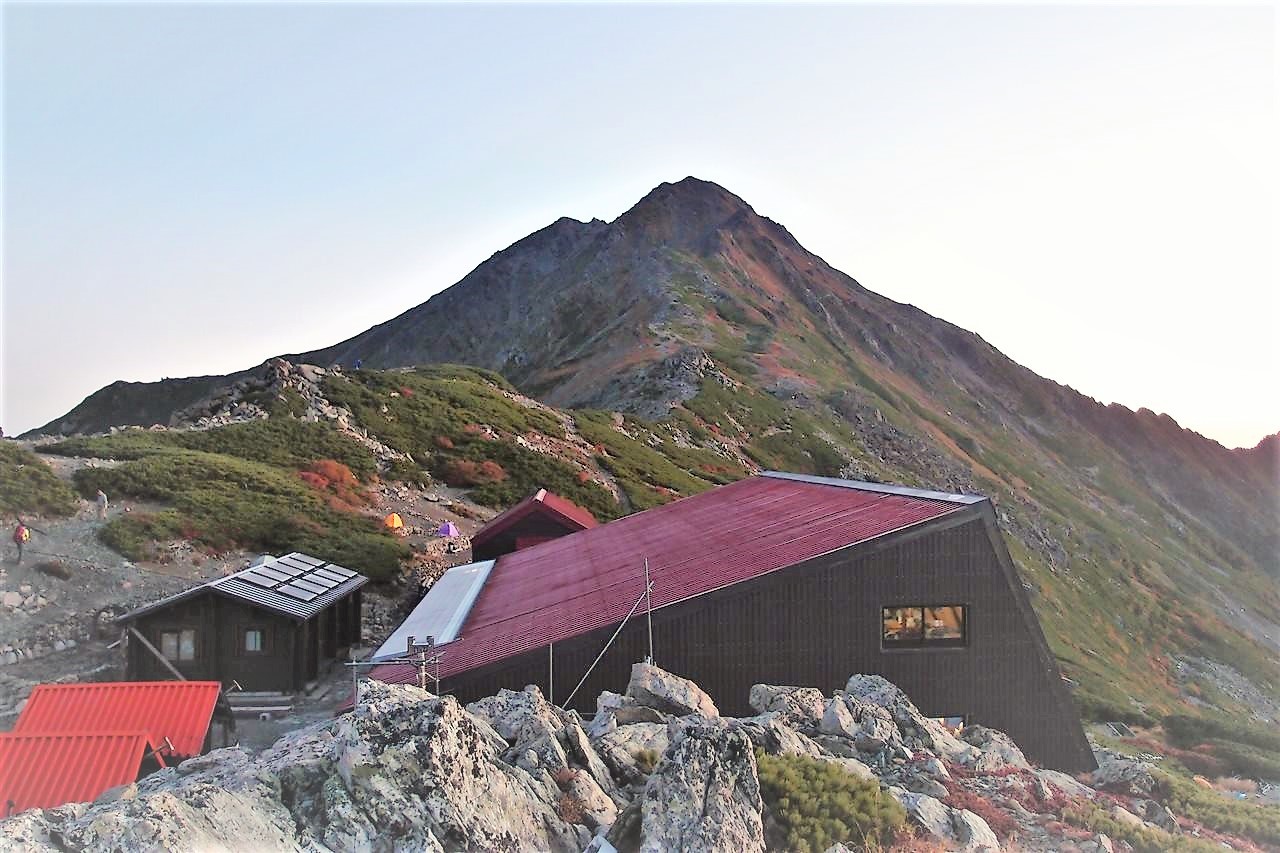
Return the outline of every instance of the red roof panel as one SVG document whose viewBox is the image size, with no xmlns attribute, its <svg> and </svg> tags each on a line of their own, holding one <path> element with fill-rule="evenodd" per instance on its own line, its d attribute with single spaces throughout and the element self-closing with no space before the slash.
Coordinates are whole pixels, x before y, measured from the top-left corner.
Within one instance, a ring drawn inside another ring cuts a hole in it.
<svg viewBox="0 0 1280 853">
<path fill-rule="evenodd" d="M 165 748 L 165 739 L 172 743 L 174 755 L 188 757 L 200 754 L 221 689 L 220 683 L 211 681 L 167 681 L 163 682 L 112 682 L 36 686 L 14 726 L 13 732 L 22 734 L 71 732 L 144 731 L 159 748 Z"/>
<path fill-rule="evenodd" d="M 760 576 L 960 509 L 963 504 L 953 500 L 760 475 L 499 558 L 464 625 L 459 639 L 442 647 L 441 678 L 449 676 L 622 621 L 644 589 L 643 560 L 648 558 L 653 585 L 652 605 L 658 608 Z M 390 682 L 415 682 L 416 672 L 403 664 L 374 668 L 371 677 Z"/>
<path fill-rule="evenodd" d="M 72 802 L 90 802 L 110 788 L 136 781 L 145 752 L 151 747 L 146 732 L 129 732 L 25 734 L 0 733 L 0 816 L 7 816 L 31 808 L 51 808 Z"/>
</svg>

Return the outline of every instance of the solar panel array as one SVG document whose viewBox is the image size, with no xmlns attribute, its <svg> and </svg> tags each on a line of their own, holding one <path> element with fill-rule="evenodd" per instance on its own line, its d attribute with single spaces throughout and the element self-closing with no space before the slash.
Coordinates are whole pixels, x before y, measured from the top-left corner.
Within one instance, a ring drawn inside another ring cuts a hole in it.
<svg viewBox="0 0 1280 853">
<path fill-rule="evenodd" d="M 305 602 L 309 602 L 356 576 L 356 572 L 301 554 L 294 553 L 237 573 L 234 578 Z"/>
</svg>

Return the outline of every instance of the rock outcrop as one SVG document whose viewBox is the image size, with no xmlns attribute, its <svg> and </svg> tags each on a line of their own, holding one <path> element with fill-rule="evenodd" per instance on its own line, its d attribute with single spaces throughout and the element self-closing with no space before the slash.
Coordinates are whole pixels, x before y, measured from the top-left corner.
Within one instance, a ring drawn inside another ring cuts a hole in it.
<svg viewBox="0 0 1280 853">
<path fill-rule="evenodd" d="M 903 692 L 882 678 L 857 674 L 829 697 L 814 689 L 758 684 L 750 692 L 756 717 L 720 718 L 710 697 L 690 681 L 647 664 L 636 665 L 626 695 L 603 693 L 591 724 L 547 701 L 536 686 L 504 691 L 467 705 L 413 687 L 367 683 L 356 711 L 288 734 L 259 755 L 235 747 L 212 752 L 103 794 L 95 803 L 29 810 L 0 823 L 0 849 L 21 851 L 212 850 L 218 849 L 284 851 L 605 850 L 607 842 L 622 852 L 684 850 L 754 853 L 781 843 L 781 798 L 811 796 L 803 786 L 786 793 L 761 784 L 756 755 L 794 756 L 782 778 L 801 786 L 793 772 L 813 761 L 823 761 L 898 802 L 909 817 L 897 836 L 905 843 L 952 851 L 1080 849 L 1094 851 L 1125 849 L 1124 843 L 1063 828 L 1064 808 L 1094 799 L 1094 789 L 1063 773 L 1030 767 L 1015 743 L 999 731 L 970 725 L 957 736 L 921 713 Z M 1170 840 L 1185 827 L 1162 801 L 1148 764 L 1102 750 L 1095 783 L 1114 792 L 1097 803 L 1124 826 Z"/>
<path fill-rule="evenodd" d="M 752 744 L 743 732 L 712 723 L 695 722 L 682 727 L 646 784 L 642 808 L 642 853 L 662 853 L 673 850 L 698 850 L 713 853 L 764 853 L 763 809 Z"/>
<path fill-rule="evenodd" d="M 711 697 L 693 682 L 672 674 L 646 663 L 637 663 L 633 665 L 626 695 L 638 704 L 665 713 L 681 716 L 689 714 L 696 714 L 707 717 L 717 717 L 719 712 Z"/>
</svg>

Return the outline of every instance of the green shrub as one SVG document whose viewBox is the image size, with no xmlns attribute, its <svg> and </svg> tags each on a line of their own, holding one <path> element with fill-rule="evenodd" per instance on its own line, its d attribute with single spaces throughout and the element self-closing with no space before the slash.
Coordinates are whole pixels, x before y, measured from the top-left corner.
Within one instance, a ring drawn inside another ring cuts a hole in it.
<svg viewBox="0 0 1280 853">
<path fill-rule="evenodd" d="M 99 487 L 109 494 L 167 503 L 172 508 L 156 514 L 124 515 L 113 519 L 98 532 L 103 542 L 135 560 L 151 557 L 153 541 L 184 537 L 217 551 L 235 547 L 277 553 L 298 550 L 360 571 L 377 581 L 391 578 L 398 572 L 401 559 L 408 557 L 408 547 L 382 528 L 376 519 L 331 506 L 327 496 L 308 486 L 296 472 L 222 454 L 168 448 L 111 468 L 86 468 L 76 472 L 74 480 L 83 495 L 92 495 Z"/>
<path fill-rule="evenodd" d="M 1184 835 L 1172 835 L 1161 830 L 1134 827 L 1116 820 L 1101 807 L 1091 802 L 1082 801 L 1076 805 L 1068 806 L 1063 812 L 1063 818 L 1069 823 L 1089 829 L 1093 832 L 1105 834 L 1114 841 L 1125 841 L 1137 853 L 1220 853 L 1224 849 L 1214 842 Z"/>
<path fill-rule="evenodd" d="M 1183 778 L 1162 772 L 1155 774 L 1159 787 L 1159 794 L 1164 803 L 1177 814 L 1187 817 L 1217 831 L 1246 837 L 1260 844 L 1273 847 L 1280 846 L 1280 806 L 1225 799 L 1219 792 L 1203 788 Z"/>
<path fill-rule="evenodd" d="M 577 468 L 557 458 L 521 447 L 510 442 L 478 440 L 453 451 L 436 453 L 433 471 L 442 478 L 450 461 L 461 458 L 476 463 L 490 462 L 496 464 L 505 475 L 505 479 L 484 483 L 470 491 L 470 499 L 482 505 L 499 508 L 510 506 L 541 488 L 546 488 L 570 500 L 589 511 L 601 522 L 615 518 L 620 514 L 620 508 L 610 492 L 596 482 L 580 482 Z"/>
<path fill-rule="evenodd" d="M 667 502 L 672 495 L 657 489 L 668 490 L 684 497 L 709 489 L 713 481 L 693 475 L 650 446 L 633 439 L 613 428 L 610 414 L 596 411 L 582 411 L 574 413 L 579 431 L 587 440 L 608 452 L 597 456 L 600 463 L 613 474 L 626 493 L 635 510 L 647 509 Z"/>
<path fill-rule="evenodd" d="M 856 848 L 886 845 L 905 822 L 906 812 L 890 795 L 881 792 L 878 782 L 861 780 L 832 763 L 797 755 L 769 756 L 757 751 L 758 772 L 762 798 L 777 825 L 779 837 L 771 840 L 771 846 L 789 851 L 821 853 L 837 842 Z"/>
<path fill-rule="evenodd" d="M 74 514 L 77 508 L 76 496 L 71 487 L 57 477 L 47 464 L 26 448 L 9 441 L 0 441 L 0 513 L 8 515 L 36 514 L 52 516 L 66 516 Z"/>
<path fill-rule="evenodd" d="M 1248 744 L 1280 756 L 1280 734 L 1263 726 L 1245 725 L 1228 719 L 1177 714 L 1170 714 L 1163 719 L 1164 730 L 1172 743 L 1182 747 L 1193 747 L 1199 744 L 1214 741 L 1230 741 L 1240 744 Z"/>
<path fill-rule="evenodd" d="M 659 762 L 661 757 L 660 753 L 654 749 L 640 749 L 635 753 L 634 757 L 639 767 L 646 773 L 651 773 L 655 768 Z"/>
<path fill-rule="evenodd" d="M 131 429 L 107 436 L 71 438 L 43 448 L 42 452 L 67 456 L 92 457 L 123 460 L 137 459 L 162 450 L 177 448 L 223 454 L 237 458 L 297 469 L 319 459 L 333 459 L 346 465 L 364 481 L 377 471 L 376 459 L 370 450 L 324 423 L 299 421 L 287 418 L 273 418 L 226 426 L 205 431 L 155 431 Z"/>
</svg>

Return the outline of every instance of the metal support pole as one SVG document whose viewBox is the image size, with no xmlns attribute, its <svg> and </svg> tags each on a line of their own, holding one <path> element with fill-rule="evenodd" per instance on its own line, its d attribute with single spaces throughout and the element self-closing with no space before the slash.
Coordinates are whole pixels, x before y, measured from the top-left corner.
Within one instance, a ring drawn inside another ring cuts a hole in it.
<svg viewBox="0 0 1280 853">
<path fill-rule="evenodd" d="M 549 642 L 548 646 L 549 656 L 547 701 L 554 705 L 554 644 Z"/>
<path fill-rule="evenodd" d="M 567 710 L 573 698 L 625 626 L 629 619 L 633 616 L 648 593 L 647 587 L 646 591 L 639 596 L 630 611 L 620 624 L 609 640 L 570 694 L 563 707 Z"/>
<path fill-rule="evenodd" d="M 644 571 L 648 632 L 648 654 L 646 660 L 650 665 L 654 665 L 651 593 L 652 587 L 649 571 L 649 563 L 647 557 L 644 560 Z"/>
</svg>

